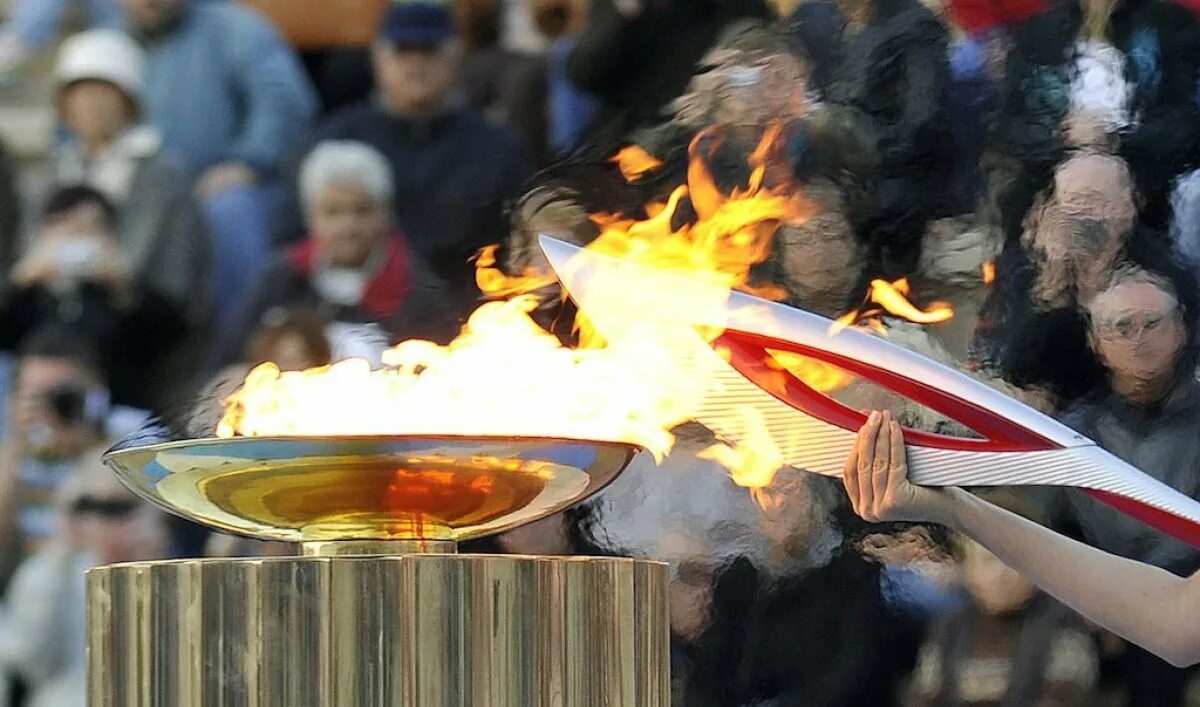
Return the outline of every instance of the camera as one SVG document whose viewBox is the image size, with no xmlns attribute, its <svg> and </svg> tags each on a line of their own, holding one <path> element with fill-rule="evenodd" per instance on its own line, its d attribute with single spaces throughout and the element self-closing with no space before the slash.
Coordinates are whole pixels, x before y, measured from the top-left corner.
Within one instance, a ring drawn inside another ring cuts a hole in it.
<svg viewBox="0 0 1200 707">
<path fill-rule="evenodd" d="M 50 391 L 47 395 L 50 410 L 59 421 L 64 424 L 73 424 L 85 420 L 87 394 L 86 390 L 76 384 L 66 383 Z"/>
</svg>

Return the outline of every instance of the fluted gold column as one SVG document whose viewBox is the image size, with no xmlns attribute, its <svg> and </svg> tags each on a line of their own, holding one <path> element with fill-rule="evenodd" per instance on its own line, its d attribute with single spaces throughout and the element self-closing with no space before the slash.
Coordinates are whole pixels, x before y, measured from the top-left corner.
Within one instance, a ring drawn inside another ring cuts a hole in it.
<svg viewBox="0 0 1200 707">
<path fill-rule="evenodd" d="M 124 564 L 88 572 L 89 705 L 96 707 L 662 707 L 669 705 L 667 577 L 665 565 L 620 558 L 560 558 L 449 555 L 323 556 L 269 559 L 193 560 Z"/>
</svg>

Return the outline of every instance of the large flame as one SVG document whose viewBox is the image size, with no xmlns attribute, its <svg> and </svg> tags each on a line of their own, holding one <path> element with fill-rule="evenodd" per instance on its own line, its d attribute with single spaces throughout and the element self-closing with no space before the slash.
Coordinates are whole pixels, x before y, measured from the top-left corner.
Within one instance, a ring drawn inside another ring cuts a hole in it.
<svg viewBox="0 0 1200 707">
<path fill-rule="evenodd" d="M 256 367 L 228 402 L 217 436 L 360 435 L 396 434 L 559 437 L 625 442 L 640 445 L 660 457 L 673 447 L 673 428 L 692 419 L 705 385 L 673 356 L 691 344 L 669 341 L 661 327 L 606 343 L 582 316 L 575 322 L 579 341 L 568 347 L 530 317 L 540 302 L 533 294 L 558 282 L 553 273 L 532 271 L 513 276 L 497 268 L 496 247 L 483 249 L 477 260 L 477 285 L 490 300 L 475 310 L 457 338 L 446 347 L 422 340 L 405 341 L 383 353 L 383 367 L 373 370 L 365 361 L 351 360 L 307 371 L 282 372 L 271 363 Z M 690 147 L 687 183 L 676 188 L 666 201 L 647 204 L 645 220 L 605 214 L 591 216 L 600 233 L 587 249 L 685 277 L 671 280 L 689 291 L 654 294 L 647 283 L 629 282 L 613 274 L 611 282 L 588 282 L 605 294 L 588 314 L 641 327 L 643 309 L 654 307 L 663 321 L 721 321 L 731 289 L 777 299 L 785 294 L 780 288 L 751 282 L 751 269 L 770 255 L 772 237 L 780 224 L 804 220 L 810 210 L 797 185 L 767 169 L 780 158 L 781 132 L 769 128 L 748 160 L 752 170 L 746 185 L 726 193 L 719 187 L 707 165 L 720 133 L 713 128 L 698 135 Z M 736 446 L 716 445 L 703 454 L 727 466 L 735 483 L 752 489 L 761 506 L 770 504 L 768 489 L 784 458 L 754 410 L 746 408 L 743 431 Z M 907 281 L 874 280 L 862 306 L 844 316 L 837 326 L 882 327 L 877 317 L 885 311 L 918 323 L 945 321 L 954 311 L 939 302 L 921 310 L 910 301 Z M 792 374 L 818 391 L 833 392 L 855 381 L 845 370 L 805 357 L 771 350 L 767 364 L 779 373 L 779 384 Z M 663 164 L 639 148 L 626 148 L 613 160 L 632 182 Z M 712 341 L 720 331 L 700 332 Z"/>
<path fill-rule="evenodd" d="M 257 367 L 228 401 L 218 436 L 436 434 L 562 437 L 630 442 L 662 456 L 673 444 L 672 429 L 690 419 L 698 394 L 696 382 L 682 379 L 681 368 L 670 357 L 671 345 L 654 336 L 623 338 L 620 344 L 606 344 L 584 320 L 578 321 L 579 343 L 569 348 L 530 318 L 538 303 L 529 293 L 554 282 L 553 274 L 529 272 L 513 278 L 495 268 L 495 249 L 486 249 L 477 261 L 479 288 L 490 297 L 508 297 L 478 307 L 459 336 L 446 347 L 420 340 L 406 341 L 384 352 L 382 368 L 372 370 L 365 361 L 352 360 L 308 371 L 282 372 L 271 363 Z M 772 236 L 780 223 L 804 219 L 809 207 L 794 183 L 765 184 L 768 160 L 775 159 L 781 132 L 770 128 L 749 161 L 753 169 L 747 184 L 727 194 L 720 190 L 705 161 L 718 133 L 704 132 L 691 143 L 688 183 L 675 189 L 666 202 L 647 206 L 648 219 L 637 220 L 602 214 L 592 217 L 601 232 L 588 249 L 682 275 L 700 285 L 689 296 L 669 298 L 688 310 L 679 316 L 722 310 L 730 289 L 741 289 L 770 297 L 782 294 L 776 288 L 751 287 L 751 268 L 769 255 Z M 609 316 L 660 305 L 638 291 L 637 283 L 612 282 Z M 652 158 L 641 159 L 638 166 L 655 165 Z M 695 219 L 677 218 L 694 212 Z"/>
</svg>

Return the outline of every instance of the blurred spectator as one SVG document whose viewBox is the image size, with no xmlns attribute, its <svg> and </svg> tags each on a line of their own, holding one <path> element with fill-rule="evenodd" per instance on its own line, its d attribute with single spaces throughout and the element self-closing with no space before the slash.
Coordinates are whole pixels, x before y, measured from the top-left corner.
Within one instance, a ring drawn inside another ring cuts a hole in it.
<svg viewBox="0 0 1200 707">
<path fill-rule="evenodd" d="M 369 47 L 383 12 L 393 0 L 322 0 L 318 2 L 296 2 L 292 0 L 238 0 L 244 4 L 260 11 L 274 23 L 289 43 L 296 47 L 319 95 L 321 105 L 326 112 L 363 100 L 371 94 L 373 88 Z"/>
<path fill-rule="evenodd" d="M 793 30 L 812 62 L 811 76 L 824 106 L 813 118 L 857 136 L 869 157 L 853 177 L 854 185 L 847 189 L 849 215 L 861 240 L 866 243 L 867 275 L 897 277 L 915 271 L 929 220 L 950 214 L 953 205 L 949 203 L 956 155 L 947 113 L 951 77 L 946 31 L 940 20 L 917 0 L 817 0 L 801 4 L 791 18 Z M 802 139 L 792 145 L 808 145 L 814 141 Z"/>
<path fill-rule="evenodd" d="M 766 562 L 757 564 L 747 555 L 715 570 L 711 593 L 692 597 L 701 601 L 693 610 L 704 611 L 708 602 L 707 618 L 692 617 L 675 627 L 694 634 L 701 624 L 704 628 L 685 648 L 688 665 L 684 703 L 690 707 L 742 707 L 761 704 L 776 707 L 826 707 L 860 705 L 879 707 L 895 704 L 896 685 L 914 664 L 918 637 L 888 605 L 882 591 L 881 567 L 852 549 L 843 532 L 850 524 L 834 522 L 835 489 L 827 480 L 787 471 L 771 490 L 771 508 L 764 511 L 762 534 L 772 545 Z M 702 577 L 711 568 L 700 568 Z"/>
<path fill-rule="evenodd" d="M 207 324 L 211 313 L 212 248 L 203 219 L 193 198 L 186 172 L 162 151 L 162 138 L 154 127 L 139 122 L 144 88 L 142 52 L 132 40 L 117 31 L 98 29 L 75 36 L 62 45 L 55 73 L 60 119 L 69 131 L 67 139 L 55 148 L 49 165 L 52 185 L 85 184 L 103 193 L 118 209 L 116 237 L 135 277 L 175 302 L 194 328 Z"/>
<path fill-rule="evenodd" d="M 326 336 L 326 321 L 317 311 L 305 309 L 296 309 L 288 311 L 277 311 L 278 318 L 274 320 L 268 319 L 251 339 L 247 348 L 246 360 L 253 366 L 270 361 L 283 371 L 299 371 L 330 364 L 333 360 L 332 348 Z"/>
<path fill-rule="evenodd" d="M 547 160 L 546 58 L 541 52 L 515 51 L 502 41 L 501 30 L 503 7 L 501 0 L 459 0 L 455 5 L 460 36 L 464 49 L 459 84 L 468 104 L 485 113 L 490 119 L 523 135 L 530 152 L 540 164 Z M 548 4 L 561 4 L 551 0 Z"/>
<path fill-rule="evenodd" d="M 65 12 L 76 0 L 14 0 L 9 11 L 9 20 L 0 31 L 0 75 L 12 71 L 35 52 L 53 40 L 59 31 Z M 86 7 L 91 26 L 120 30 L 125 22 L 120 0 L 82 0 L 78 3 Z"/>
<path fill-rule="evenodd" d="M 6 580 L 16 561 L 40 549 L 54 533 L 55 514 L 52 502 L 56 490 L 71 474 L 84 452 L 102 439 L 102 425 L 109 403 L 97 354 L 76 336 L 63 329 L 49 329 L 29 338 L 19 355 L 6 435 L 0 461 L 0 579 Z"/>
<path fill-rule="evenodd" d="M 73 335 L 97 350 L 102 368 L 109 374 L 115 400 L 122 404 L 146 408 L 152 407 L 158 389 L 150 374 L 160 359 L 185 339 L 188 329 L 178 304 L 136 277 L 115 233 L 116 212 L 101 194 L 87 187 L 71 186 L 57 190 L 46 200 L 40 231 L 13 270 L 8 286 L 0 294 L 0 349 L 11 351 L 20 349 L 25 338 L 50 324 L 72 328 Z"/>
<path fill-rule="evenodd" d="M 450 12 L 442 6 L 421 2 L 393 4 L 385 17 L 372 53 L 380 98 L 344 110 L 330 117 L 316 133 L 320 140 L 356 140 L 372 146 L 385 156 L 392 166 L 395 187 L 392 202 L 400 225 L 413 248 L 448 285 L 458 314 L 472 308 L 477 295 L 470 259 L 482 246 L 502 241 L 506 231 L 503 209 L 506 201 L 519 195 L 532 168 L 518 136 L 489 123 L 478 111 L 453 105 L 449 97 L 457 72 L 460 48 Z M 295 207 L 284 210 L 284 218 L 304 213 Z M 300 231 L 299 224 L 291 223 L 285 231 L 291 235 Z"/>
<path fill-rule="evenodd" d="M 21 230 L 21 208 L 16 161 L 5 144 L 0 141 L 0 280 L 7 278 L 9 271 L 19 257 Z"/>
<path fill-rule="evenodd" d="M 1053 171 L 1072 147 L 1099 143 L 1119 153 L 1130 164 L 1141 199 L 1140 218 L 1150 227 L 1164 231 L 1169 217 L 1168 198 L 1171 181 L 1195 163 L 1200 142 L 1200 115 L 1196 103 L 1196 79 L 1200 64 L 1200 24 L 1194 14 L 1179 3 L 1154 0 L 1071 0 L 1052 4 L 1051 8 L 1009 28 L 1009 43 L 990 140 L 988 167 L 989 189 L 1007 239 L 1014 241 L 1020 236 L 1022 221 L 1036 197 L 1052 179 Z"/>
<path fill-rule="evenodd" d="M 567 64 L 567 74 L 576 86 L 599 97 L 615 116 L 622 115 L 635 125 L 653 120 L 662 108 L 682 93 L 694 74 L 696 64 L 714 44 L 724 29 L 735 21 L 747 17 L 770 19 L 774 14 L 763 0 L 592 0 L 587 23 Z"/>
<path fill-rule="evenodd" d="M 275 184 L 280 166 L 309 126 L 317 107 L 313 92 L 296 55 L 269 22 L 238 3 L 191 0 L 123 0 L 134 35 L 146 50 L 145 108 L 149 121 L 160 130 L 166 149 L 180 157 L 196 182 L 196 189 L 210 223 L 216 254 L 217 321 L 226 324 L 244 289 L 260 271 L 269 254 L 271 223 L 279 194 Z"/>
<path fill-rule="evenodd" d="M 167 531 L 162 514 L 127 490 L 99 460 L 107 445 L 99 445 L 86 451 L 56 496 L 57 525 L 54 541 L 20 565 L 0 607 L 0 665 L 19 676 L 30 692 L 23 707 L 83 707 L 86 703 L 86 632 L 84 571 L 96 566 L 122 562 L 165 558 L 168 554 Z"/>
<path fill-rule="evenodd" d="M 1200 385 L 1196 380 L 1197 287 L 1189 271 L 1157 264 L 1157 271 L 1128 264 L 1117 267 L 1108 285 L 1087 304 L 1090 340 L 1109 376 L 1104 391 L 1069 408 L 1062 421 L 1137 468 L 1193 498 L 1200 497 L 1200 447 L 1195 443 L 1200 430 Z M 1153 564 L 1185 577 L 1200 569 L 1200 555 L 1192 547 L 1152 529 L 1082 493 L 1069 492 L 1059 522 L 1078 527 L 1087 541 L 1109 552 Z M 1131 645 L 1125 659 L 1130 705 L 1181 705 L 1188 672 L 1170 667 L 1167 663 Z"/>
<path fill-rule="evenodd" d="M 1133 174 L 1122 158 L 1090 150 L 1073 153 L 1054 170 L 1052 182 L 1026 215 L 1021 241 L 1007 243 L 996 262 L 997 272 L 1003 274 L 991 288 L 977 324 L 973 355 L 995 367 L 1011 384 L 1043 386 L 1067 403 L 1094 391 L 1106 377 L 1089 344 L 1083 306 L 1108 285 L 1114 269 L 1133 250 L 1150 253 L 1161 249 L 1166 237 L 1139 224 Z"/>
<path fill-rule="evenodd" d="M 599 111 L 600 104 L 597 98 L 579 88 L 568 75 L 568 61 L 578 42 L 586 22 L 589 3 L 585 0 L 536 0 L 534 14 L 540 28 L 553 41 L 547 60 L 547 82 L 548 146 L 554 155 L 566 154 L 578 146 L 584 133 L 591 125 Z"/>
<path fill-rule="evenodd" d="M 220 346 L 215 363 L 220 366 L 238 360 L 253 332 L 288 308 L 315 308 L 330 323 L 327 332 L 334 360 L 352 356 L 374 357 L 389 340 L 419 336 L 444 336 L 447 332 L 443 285 L 410 249 L 407 240 L 392 224 L 391 200 L 394 189 L 391 167 L 382 155 L 366 145 L 349 141 L 331 141 L 318 144 L 304 162 L 299 176 L 302 201 L 312 235 L 280 256 L 267 270 L 243 303 L 235 326 Z"/>
<path fill-rule="evenodd" d="M 906 704 L 915 707 L 991 707 L 995 705 L 1054 707 L 1088 707 L 1097 704 L 1098 655 L 1091 640 L 1072 611 L 1036 589 L 1031 583 L 975 542 L 965 541 L 964 546 L 964 578 L 969 601 L 939 621 L 922 650 Z"/>
</svg>

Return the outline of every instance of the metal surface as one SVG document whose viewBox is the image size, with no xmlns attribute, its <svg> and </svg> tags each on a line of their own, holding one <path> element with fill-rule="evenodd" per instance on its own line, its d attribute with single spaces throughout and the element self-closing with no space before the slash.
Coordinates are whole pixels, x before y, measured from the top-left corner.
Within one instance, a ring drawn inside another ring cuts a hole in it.
<svg viewBox="0 0 1200 707">
<path fill-rule="evenodd" d="M 671 304 L 672 293 L 688 293 L 693 300 L 704 285 L 684 275 L 651 269 L 543 236 L 540 245 L 571 296 L 607 340 L 617 341 L 623 336 L 659 335 L 685 373 L 705 389 L 694 418 L 730 441 L 744 439 L 750 418 L 759 433 L 765 432 L 790 466 L 817 473 L 839 477 L 863 417 L 795 380 L 776 378 L 771 382 L 794 386 L 789 392 L 754 383 L 746 374 L 758 361 L 739 361 L 737 354 L 722 356 L 698 332 L 705 328 L 766 344 L 758 352 L 776 348 L 855 370 L 856 375 L 946 415 L 983 435 L 982 441 L 910 433 L 908 452 L 912 481 L 931 486 L 1049 485 L 1081 487 L 1108 504 L 1200 547 L 1200 503 L 1147 475 L 1062 424 L 960 372 L 876 337 L 848 328 L 831 336 L 832 322 L 824 317 L 734 291 L 723 306 L 686 320 L 677 315 L 688 310 Z M 611 282 L 636 282 L 657 307 L 640 309 L 642 321 L 630 321 L 631 312 L 606 306 Z M 1010 443 L 996 442 L 1007 433 Z M 719 300 L 710 290 L 702 295 Z"/>
<path fill-rule="evenodd" d="M 90 707 L 667 707 L 669 703 L 669 650 L 666 565 L 625 559 L 431 555 L 427 556 L 201 560 L 124 564 L 88 572 L 88 666 Z"/>
<path fill-rule="evenodd" d="M 498 532 L 552 514 L 594 494 L 616 477 L 638 451 L 635 446 L 617 443 L 528 438 L 398 437 L 260 438 L 205 439 L 117 449 L 106 455 L 105 462 L 132 490 L 172 512 L 222 530 L 260 538 L 302 542 L 386 540 L 456 541 Z"/>
</svg>

